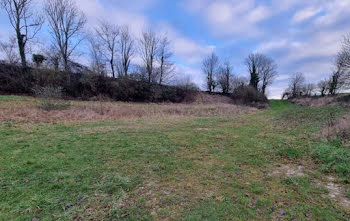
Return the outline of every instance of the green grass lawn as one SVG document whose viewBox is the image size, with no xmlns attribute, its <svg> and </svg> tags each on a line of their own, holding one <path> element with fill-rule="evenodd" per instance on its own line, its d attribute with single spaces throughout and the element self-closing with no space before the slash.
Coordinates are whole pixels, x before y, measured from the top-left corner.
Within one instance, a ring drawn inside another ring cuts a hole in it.
<svg viewBox="0 0 350 221">
<path fill-rule="evenodd" d="M 349 150 L 336 141 L 329 142 L 319 137 L 318 132 L 325 124 L 325 113 L 331 111 L 340 116 L 347 111 L 340 106 L 311 108 L 307 107 L 298 107 L 283 101 L 272 101 L 271 108 L 238 117 L 194 117 L 151 119 L 118 120 L 114 121 L 62 123 L 15 123 L 11 121 L 0 121 L 0 220 L 88 220 L 289 220 L 350 220 L 350 210 L 336 200 L 329 197 L 329 191 L 326 187 L 326 177 L 331 174 L 349 195 L 350 169 L 350 157 Z M 303 166 L 303 174 L 299 176 L 289 176 L 277 170 L 285 165 Z M 0 96 L 0 106 L 10 102 L 16 102 L 16 98 Z M 20 102 L 26 103 L 28 99 L 18 98 Z"/>
</svg>

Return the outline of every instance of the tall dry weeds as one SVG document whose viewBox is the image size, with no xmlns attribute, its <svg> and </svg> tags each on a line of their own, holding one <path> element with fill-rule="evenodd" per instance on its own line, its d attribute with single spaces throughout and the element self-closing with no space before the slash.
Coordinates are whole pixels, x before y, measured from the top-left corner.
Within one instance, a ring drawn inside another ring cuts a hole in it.
<svg viewBox="0 0 350 221">
<path fill-rule="evenodd" d="M 350 140 L 350 113 L 349 113 L 344 116 L 338 120 L 335 120 L 334 113 L 333 115 L 331 114 L 328 116 L 327 125 L 322 131 L 322 136 L 330 140 L 338 139 L 344 142 L 349 142 Z"/>
<path fill-rule="evenodd" d="M 71 107 L 65 110 L 53 110 L 49 112 L 43 110 L 36 107 L 34 102 L 23 102 L 25 103 L 2 105 L 0 108 L 0 121 L 4 121 L 9 120 L 13 122 L 44 123 L 64 122 L 112 120 L 136 118 L 157 118 L 178 117 L 211 117 L 215 116 L 222 117 L 232 117 L 250 113 L 256 110 L 255 108 L 220 103 L 214 104 L 150 104 L 128 103 L 88 102 L 72 102 Z"/>
</svg>

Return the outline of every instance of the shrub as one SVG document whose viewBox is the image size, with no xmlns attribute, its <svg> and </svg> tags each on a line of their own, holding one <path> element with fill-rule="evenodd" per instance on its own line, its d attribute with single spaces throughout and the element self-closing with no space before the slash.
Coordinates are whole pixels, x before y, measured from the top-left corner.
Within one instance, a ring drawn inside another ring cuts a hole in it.
<svg viewBox="0 0 350 221">
<path fill-rule="evenodd" d="M 57 71 L 43 68 L 39 69 L 31 68 L 24 70 L 20 67 L 14 65 L 0 64 L 0 92 L 12 94 L 23 94 L 34 95 L 48 99 L 43 93 L 51 91 L 55 88 L 60 88 L 60 95 L 63 90 L 66 97 L 77 98 L 88 100 L 100 96 L 109 98 L 116 101 L 145 102 L 189 102 L 195 100 L 196 91 L 195 87 L 189 84 L 181 86 L 170 86 L 155 84 L 150 84 L 140 78 L 114 78 L 92 73 L 87 70 L 75 72 L 69 72 Z M 35 84 L 36 87 L 33 91 L 32 89 Z"/>
<path fill-rule="evenodd" d="M 46 60 L 45 56 L 44 56 L 40 54 L 33 54 L 32 59 L 33 61 L 36 65 L 36 67 L 40 67 L 42 63 Z"/>
<path fill-rule="evenodd" d="M 245 104 L 249 105 L 258 106 L 256 107 L 265 106 L 261 104 L 267 104 L 268 102 L 268 100 L 266 96 L 262 93 L 258 91 L 254 88 L 250 86 L 240 86 L 233 91 L 232 97 L 235 103 Z"/>
<path fill-rule="evenodd" d="M 31 71 L 31 69 L 24 69 L 18 66 L 5 64 L 0 64 L 0 91 L 4 93 L 13 94 L 30 94 L 33 83 L 33 77 Z"/>
<path fill-rule="evenodd" d="M 42 87 L 36 86 L 33 90 L 36 96 L 36 97 L 40 98 L 39 108 L 44 110 L 47 111 L 56 110 L 60 110 L 65 109 L 69 107 L 69 103 L 65 102 L 62 98 L 62 88 L 58 87 Z"/>
<path fill-rule="evenodd" d="M 336 99 L 340 102 L 349 103 L 350 101 L 350 95 L 345 95 L 347 96 L 341 96 Z"/>
</svg>

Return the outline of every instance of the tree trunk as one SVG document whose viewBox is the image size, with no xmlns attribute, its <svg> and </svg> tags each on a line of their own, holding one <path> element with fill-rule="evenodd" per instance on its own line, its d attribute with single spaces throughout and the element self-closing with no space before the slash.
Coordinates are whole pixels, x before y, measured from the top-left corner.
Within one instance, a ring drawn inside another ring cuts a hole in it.
<svg viewBox="0 0 350 221">
<path fill-rule="evenodd" d="M 114 79 L 115 77 L 115 72 L 113 62 L 114 64 L 113 57 L 110 61 L 111 71 L 112 69 L 112 75 Z"/>
<path fill-rule="evenodd" d="M 266 89 L 266 85 L 263 85 L 262 88 L 262 92 L 265 96 Z"/>
<path fill-rule="evenodd" d="M 23 68 L 26 68 L 27 66 L 25 51 L 25 44 L 24 39 L 25 35 L 24 37 L 20 32 L 21 31 L 17 31 L 17 38 L 18 42 L 19 52 L 21 59 L 21 63 Z"/>
</svg>

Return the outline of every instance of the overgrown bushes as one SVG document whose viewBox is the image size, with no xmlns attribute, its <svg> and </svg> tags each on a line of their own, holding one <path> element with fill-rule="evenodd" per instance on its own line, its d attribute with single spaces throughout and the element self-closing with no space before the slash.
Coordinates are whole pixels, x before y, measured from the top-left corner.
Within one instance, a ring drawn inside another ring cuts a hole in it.
<svg viewBox="0 0 350 221">
<path fill-rule="evenodd" d="M 268 100 L 266 96 L 262 93 L 256 90 L 254 87 L 244 85 L 237 88 L 233 91 L 232 97 L 235 103 L 239 103 L 243 104 L 256 106 L 260 108 L 261 107 L 262 108 L 266 106 L 267 103 L 268 105 Z"/>
<path fill-rule="evenodd" d="M 28 69 L 25 71 L 18 67 L 10 65 L 0 65 L 0 92 L 12 94 L 22 94 L 35 95 L 38 88 L 61 88 L 61 97 L 72 98 L 76 98 L 88 100 L 98 97 L 106 97 L 118 101 L 149 102 L 188 102 L 194 99 L 196 93 L 196 89 L 192 87 L 176 86 L 168 86 L 156 84 L 150 84 L 145 81 L 128 78 L 113 78 L 100 75 L 95 75 L 91 73 L 79 73 L 56 71 L 49 69 Z"/>
<path fill-rule="evenodd" d="M 71 105 L 69 103 L 63 100 L 62 99 L 62 88 L 60 87 L 49 87 L 51 86 L 46 87 L 42 87 L 36 86 L 33 90 L 34 93 L 36 97 L 40 98 L 39 108 L 40 108 L 47 111 L 56 110 L 62 110 L 67 108 Z"/>
<path fill-rule="evenodd" d="M 17 94 L 26 94 L 31 93 L 31 89 L 33 88 L 33 76 L 31 73 L 31 69 L 28 69 L 24 70 L 20 67 L 19 66 L 11 65 L 0 64 L 0 92 L 6 93 Z"/>
</svg>

